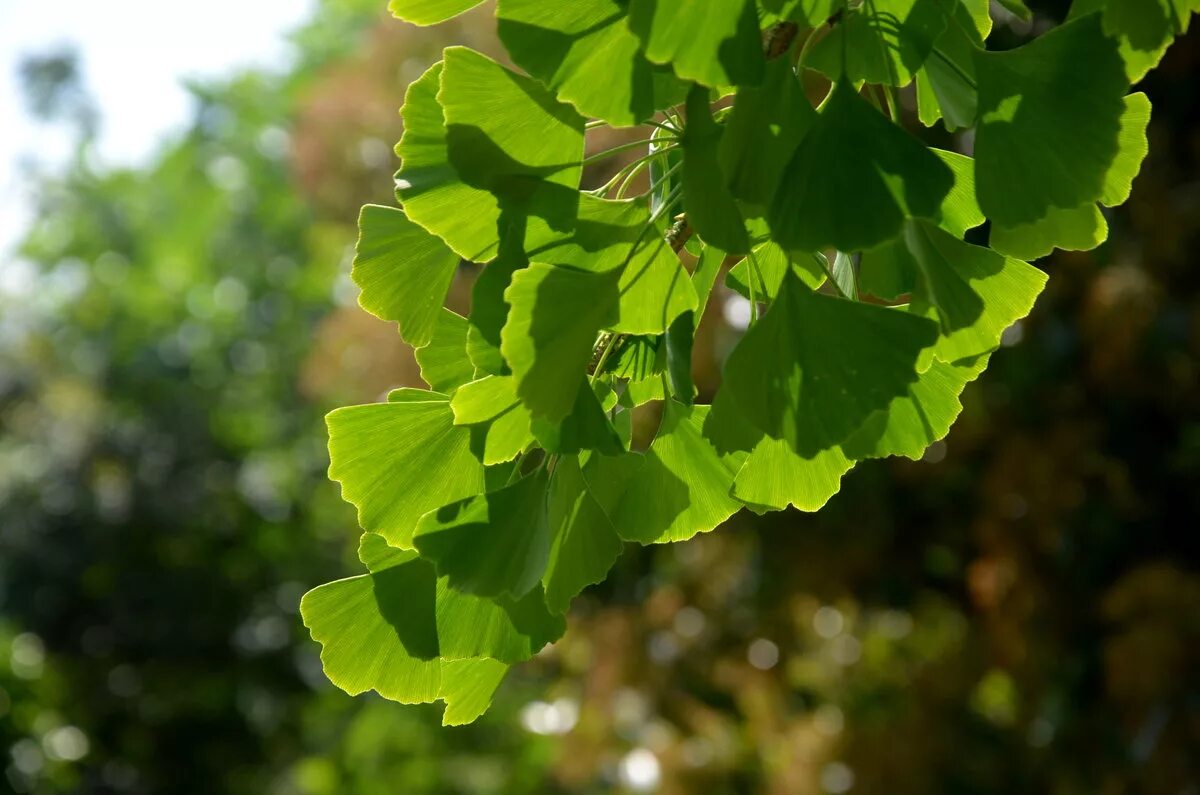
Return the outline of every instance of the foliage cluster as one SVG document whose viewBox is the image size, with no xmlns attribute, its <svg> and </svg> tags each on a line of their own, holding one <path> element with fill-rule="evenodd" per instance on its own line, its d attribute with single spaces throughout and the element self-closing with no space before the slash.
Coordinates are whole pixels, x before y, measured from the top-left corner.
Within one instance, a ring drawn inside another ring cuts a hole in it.
<svg viewBox="0 0 1200 795">
<path fill-rule="evenodd" d="M 819 510 L 856 461 L 893 456 L 917 459 L 954 424 L 965 385 L 979 376 L 1006 329 L 1030 311 L 1047 278 L 1027 262 L 1056 250 L 1094 249 L 1108 234 L 1102 209 L 1124 203 L 1147 152 L 1148 99 L 1130 91 L 1198 9 L 1188 0 L 1076 2 L 1066 23 L 1013 50 L 988 51 L 989 4 L 978 0 L 581 1 L 499 0 L 497 33 L 522 75 L 470 49 L 454 47 L 407 90 L 396 194 L 400 207 L 365 206 L 353 274 L 365 309 L 396 324 L 416 354 L 428 390 L 398 389 L 383 403 L 339 409 L 329 415 L 331 475 L 358 510 L 362 575 L 320 587 L 303 598 L 302 611 L 332 682 L 353 694 L 371 690 L 403 703 L 446 702 L 445 723 L 468 723 L 484 711 L 507 669 L 562 636 L 571 599 L 606 576 L 626 542 L 658 545 L 709 532 L 738 511 Z M 750 327 L 725 361 L 723 384 L 709 405 L 699 404 L 692 376 L 692 342 L 720 275 L 749 301 Z M 908 133 L 898 91 L 913 85 L 918 123 L 972 132 L 974 157 L 928 147 Z M 472 0 L 392 1 L 392 13 L 417 25 L 441 22 L 476 5 Z M 444 307 L 451 282 L 463 261 L 483 265 L 466 317 Z M 583 168 L 633 148 L 642 153 L 602 186 L 581 190 Z M 588 155 L 590 131 L 642 126 L 647 137 Z M 651 402 L 661 402 L 661 422 L 648 445 L 634 439 L 634 413 Z M 642 171 L 649 173 L 648 189 L 627 195 Z M 1010 13 L 1029 16 L 1020 0 L 1006 0 Z"/>
</svg>

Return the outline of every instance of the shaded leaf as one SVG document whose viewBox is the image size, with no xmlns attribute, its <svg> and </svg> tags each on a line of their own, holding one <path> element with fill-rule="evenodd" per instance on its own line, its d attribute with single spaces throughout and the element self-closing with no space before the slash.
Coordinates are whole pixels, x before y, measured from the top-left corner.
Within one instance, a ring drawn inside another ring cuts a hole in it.
<svg viewBox="0 0 1200 795">
<path fill-rule="evenodd" d="M 765 62 L 754 3 L 749 0 L 629 0 L 629 27 L 641 40 L 647 57 L 654 63 L 669 64 L 679 77 L 708 86 L 759 84 L 762 80 Z"/>
<path fill-rule="evenodd" d="M 729 389 L 737 407 L 752 425 L 773 438 L 787 440 L 803 458 L 844 441 L 871 414 L 904 392 L 917 375 L 916 364 L 921 351 L 935 343 L 937 327 L 922 318 L 876 306 L 843 300 L 813 293 L 792 274 L 786 276 L 778 297 L 764 317 L 750 328 L 726 361 L 724 389 Z"/>
<path fill-rule="evenodd" d="M 829 248 L 850 252 L 871 248 L 897 236 L 906 216 L 935 217 L 955 180 L 950 168 L 929 149 L 878 113 L 845 82 L 838 84 L 788 166 L 769 215 L 773 240 L 790 251 L 814 251 Z"/>
<path fill-rule="evenodd" d="M 549 519 L 553 540 L 543 581 L 547 606 L 555 613 L 565 613 L 574 597 L 589 585 L 602 582 L 621 552 L 622 543 L 607 515 L 589 491 L 577 456 L 565 455 L 558 460 L 551 478 L 549 500 Z"/>
<path fill-rule="evenodd" d="M 428 512 L 420 519 L 412 540 L 423 558 L 433 561 L 440 576 L 447 578 L 450 588 L 464 593 L 487 597 L 511 596 L 518 599 L 526 595 L 539 582 L 546 567 L 550 542 L 546 511 L 547 477 L 540 471 L 497 491 L 468 498 Z"/>
<path fill-rule="evenodd" d="M 683 203 L 689 221 L 703 240 L 730 253 L 745 253 L 749 248 L 749 240 L 740 211 L 730 191 L 720 161 L 720 153 L 723 128 L 714 121 L 709 104 L 708 91 L 700 86 L 694 86 L 687 98 L 687 125 L 682 135 L 683 165 L 682 187 Z"/>
</svg>

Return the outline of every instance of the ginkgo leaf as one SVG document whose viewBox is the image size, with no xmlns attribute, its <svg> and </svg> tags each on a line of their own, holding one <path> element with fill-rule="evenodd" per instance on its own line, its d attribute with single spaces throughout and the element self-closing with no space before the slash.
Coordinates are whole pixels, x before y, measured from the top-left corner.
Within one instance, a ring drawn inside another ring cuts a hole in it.
<svg viewBox="0 0 1200 795">
<path fill-rule="evenodd" d="M 1134 182 L 1149 151 L 1147 133 L 1152 111 L 1151 103 L 1146 94 L 1138 92 L 1124 97 L 1125 110 L 1122 115 L 1117 155 L 1105 176 L 1103 191 L 1099 200 L 1105 207 L 1118 207 L 1130 198 Z"/>
<path fill-rule="evenodd" d="M 439 698 L 448 703 L 443 725 L 459 725 L 473 721 L 485 710 L 509 663 L 527 660 L 543 646 L 561 636 L 566 626 L 561 618 L 545 612 L 540 588 L 520 603 L 494 602 L 453 592 L 437 581 L 433 566 L 412 552 L 389 547 L 379 535 L 363 534 L 358 555 L 371 573 L 323 585 L 306 594 L 301 603 L 301 614 L 314 639 L 322 645 L 321 661 L 327 677 L 352 696 L 372 689 L 386 698 L 403 703 L 427 703 Z M 465 633 L 471 637 L 465 644 L 459 638 Z"/>
<path fill-rule="evenodd" d="M 739 508 L 740 504 L 729 495 L 734 475 L 702 432 L 709 406 L 686 406 L 674 400 L 666 400 L 661 424 L 655 439 L 645 454 L 631 453 L 618 457 L 590 455 L 583 467 L 585 481 L 622 539 L 647 544 L 686 540 L 699 533 L 712 531 Z"/>
<path fill-rule="evenodd" d="M 1119 152 L 1123 96 L 1128 84 L 1115 41 L 1104 34 L 1098 14 L 1063 24 L 1020 48 L 1003 52 L 976 51 L 975 62 L 979 99 L 979 119 L 975 144 L 977 194 L 981 208 L 992 221 L 1010 226 L 1038 221 L 1053 207 L 1071 209 L 1102 198 L 1106 176 Z"/>
<path fill-rule="evenodd" d="M 326 677 L 351 696 L 373 689 L 385 698 L 405 704 L 428 703 L 439 697 L 442 661 L 438 658 L 433 569 L 416 557 L 416 552 L 404 552 L 403 556 L 374 573 L 335 581 L 309 591 L 301 600 L 301 615 L 314 640 L 322 645 L 321 660 Z"/>
<path fill-rule="evenodd" d="M 414 24 L 424 26 L 436 24 L 452 18 L 480 4 L 483 0 L 389 0 L 388 9 L 395 17 Z"/>
<path fill-rule="evenodd" d="M 534 418 L 532 422 L 533 433 L 539 443 L 549 454 L 574 454 L 590 449 L 609 455 L 616 455 L 622 452 L 624 447 L 612 424 L 609 420 L 589 383 L 585 379 L 576 392 L 574 405 L 569 413 L 560 421 L 551 421 L 543 417 Z"/>
<path fill-rule="evenodd" d="M 696 307 L 696 294 L 676 254 L 660 235 L 655 234 L 649 211 L 643 201 L 611 201 L 584 195 L 580 197 L 577 218 L 565 229 L 554 229 L 535 218 L 531 219 L 525 242 L 529 257 L 537 261 L 595 272 L 619 271 L 617 315 L 607 328 L 626 334 L 658 334 L 666 330 L 674 318 Z"/>
<path fill-rule="evenodd" d="M 430 343 L 414 352 L 423 380 L 436 392 L 449 394 L 462 385 L 474 379 L 474 366 L 467 355 L 467 320 L 449 309 L 443 308 L 438 313 Z"/>
<path fill-rule="evenodd" d="M 825 450 L 807 458 L 799 456 L 788 442 L 764 436 L 745 460 L 735 478 L 733 495 L 753 508 L 775 510 L 782 510 L 790 505 L 802 511 L 813 512 L 822 508 L 839 489 L 842 477 L 854 466 L 854 461 L 847 457 L 838 446 Z"/>
<path fill-rule="evenodd" d="M 773 239 L 788 251 L 815 251 L 828 248 L 852 252 L 874 247 L 897 236 L 906 216 L 934 217 L 954 183 L 954 175 L 938 156 L 875 110 L 846 83 L 838 83 L 789 163 L 769 214 Z"/>
<path fill-rule="evenodd" d="M 697 84 L 689 93 L 687 101 L 687 125 L 681 138 L 683 154 L 682 191 L 683 203 L 689 222 L 704 241 L 731 253 L 745 253 L 749 248 L 749 239 L 741 213 L 730 190 L 720 162 L 720 148 L 724 128 L 717 124 L 712 117 L 707 90 Z"/>
<path fill-rule="evenodd" d="M 470 451 L 470 430 L 454 425 L 450 404 L 443 399 L 425 402 L 384 403 L 342 408 L 328 414 L 330 467 L 328 476 L 342 485 L 342 497 L 358 509 L 359 525 L 365 530 L 382 535 L 393 547 L 411 548 L 413 530 L 423 513 L 484 490 L 483 469 Z"/>
<path fill-rule="evenodd" d="M 928 222 L 914 221 L 906 228 L 905 241 L 919 267 L 922 298 L 938 310 L 942 331 L 935 347 L 935 355 L 944 361 L 955 362 L 987 353 L 998 347 L 1003 333 L 1012 323 L 1028 314 L 1046 282 L 1046 274 L 1026 263 L 1000 254 L 990 249 L 969 244 Z"/>
<path fill-rule="evenodd" d="M 397 194 L 408 218 L 444 240 L 451 249 L 465 259 L 477 262 L 487 261 L 494 256 L 499 242 L 497 228 L 500 211 L 495 198 L 490 193 L 464 183 L 450 162 L 443 111 L 437 99 L 444 64 L 439 61 L 408 87 L 401 112 L 405 130 L 395 150 L 402 162 L 397 178 Z"/>
<path fill-rule="evenodd" d="M 1126 65 L 1126 72 L 1130 81 L 1136 83 L 1158 64 L 1174 39 L 1188 31 L 1191 13 L 1200 11 L 1200 4 L 1193 0 L 1074 0 L 1068 16 L 1069 20 L 1101 11 L 1105 32 L 1119 42 L 1119 51 Z"/>
<path fill-rule="evenodd" d="M 460 176 L 474 186 L 487 189 L 499 198 L 502 212 L 512 207 L 558 213 L 570 209 L 570 203 L 577 199 L 584 139 L 584 120 L 572 107 L 559 101 L 538 82 L 507 69 L 486 56 L 464 47 L 446 48 L 438 101 L 442 105 L 449 158 Z M 533 187 L 541 183 L 546 188 L 542 203 L 529 201 Z"/>
<path fill-rule="evenodd" d="M 518 395 L 534 417 L 542 417 L 552 421 L 562 420 L 573 408 L 580 377 L 587 365 L 599 330 L 612 323 L 616 312 L 618 271 L 597 273 L 535 263 L 514 274 L 504 297 L 512 308 L 502 332 L 501 350 L 516 378 Z"/>
<path fill-rule="evenodd" d="M 862 254 L 859 271 L 859 287 L 862 292 L 887 300 L 892 300 L 913 292 L 917 284 L 917 265 L 901 236 Z M 983 224 L 986 220 L 975 199 L 974 161 L 968 156 L 933 148 L 934 152 L 954 173 L 954 185 L 943 201 L 938 216 L 938 225 L 956 237 L 964 237 L 967 231 Z"/>
<path fill-rule="evenodd" d="M 487 597 L 510 596 L 520 600 L 540 581 L 547 564 L 550 541 L 546 510 L 547 478 L 542 470 L 500 490 L 445 505 L 422 516 L 414 533 L 413 542 L 421 555 L 435 564 L 439 575 L 447 578 L 449 586 L 460 592 Z"/>
<path fill-rule="evenodd" d="M 742 86 L 738 91 L 720 143 L 719 162 L 734 196 L 750 204 L 767 206 L 774 195 L 784 169 L 798 145 L 815 119 L 816 114 L 808 100 L 788 58 L 781 57 L 769 62 L 763 86 Z"/>
<path fill-rule="evenodd" d="M 531 417 L 517 397 L 515 383 L 511 376 L 487 376 L 482 379 L 464 385 L 458 389 L 451 401 L 455 424 L 471 426 L 472 433 L 471 449 L 485 467 L 513 460 L 534 441 L 530 428 Z"/>
<path fill-rule="evenodd" d="M 399 209 L 367 204 L 362 209 L 359 220 L 359 236 L 351 276 L 361 291 L 359 302 L 362 307 L 381 319 L 398 322 L 403 339 L 417 349 L 427 345 L 433 337 L 443 304 L 460 259 L 441 240 L 407 219 Z"/>
<path fill-rule="evenodd" d="M 483 714 L 491 704 L 493 696 L 509 669 L 509 665 L 487 658 L 448 660 L 442 663 L 440 689 L 437 697 L 446 702 L 442 726 L 458 726 L 471 723 Z"/>
<path fill-rule="evenodd" d="M 1067 209 L 1053 208 L 1043 217 L 1030 223 L 1011 225 L 993 223 L 989 243 L 998 252 L 1021 259 L 1030 260 L 1049 255 L 1055 248 L 1078 251 L 1094 249 L 1108 238 L 1108 225 L 1098 206 L 1089 202 L 1078 207 Z M 1124 97 L 1125 111 L 1122 116 L 1117 154 L 1105 175 L 1100 202 L 1106 206 L 1116 206 L 1127 200 L 1132 190 L 1132 185 L 1148 152 L 1147 128 L 1152 108 L 1146 95 L 1138 93 Z"/>
<path fill-rule="evenodd" d="M 845 78 L 851 81 L 904 86 L 911 82 L 913 74 L 926 62 L 938 38 L 946 28 L 948 12 L 953 6 L 943 0 L 865 0 L 858 8 L 847 12 L 844 19 L 811 48 L 808 64 L 834 80 Z"/>
<path fill-rule="evenodd" d="M 1032 13 L 1023 0 L 998 0 L 1000 6 L 1021 20 L 1027 22 L 1032 19 Z"/>
<path fill-rule="evenodd" d="M 628 25 L 642 42 L 647 58 L 655 63 L 669 64 L 678 76 L 707 86 L 752 85 L 762 82 L 765 61 L 754 3 L 749 0 L 630 0 Z"/>
<path fill-rule="evenodd" d="M 989 244 L 996 252 L 1023 260 L 1034 260 L 1048 255 L 1057 249 L 1072 251 L 1084 251 L 1094 249 L 1105 241 L 1108 235 L 1108 224 L 1096 203 L 1088 203 L 1073 209 L 1051 208 L 1043 218 L 1030 223 L 1011 226 L 993 225 L 990 232 Z"/>
<path fill-rule="evenodd" d="M 547 3 L 542 0 L 501 0 L 497 7 L 498 33 L 514 62 L 547 85 L 561 99 L 574 105 L 580 113 L 607 121 L 616 127 L 632 126 L 649 117 L 659 108 L 676 104 L 683 99 L 686 88 L 670 71 L 651 64 L 642 53 L 640 42 L 628 28 L 624 4 L 616 0 L 574 0 L 568 3 Z"/>
<path fill-rule="evenodd" d="M 550 527 L 553 537 L 548 564 L 543 579 L 547 606 L 555 613 L 565 613 L 574 597 L 589 585 L 603 581 L 622 550 L 622 543 L 607 515 L 589 491 L 577 456 L 566 455 L 559 458 L 551 478 L 548 507 Z"/>
<path fill-rule="evenodd" d="M 960 395 L 967 384 L 977 378 L 987 365 L 988 357 L 985 355 L 953 364 L 935 360 L 910 387 L 906 395 L 895 398 L 888 407 L 879 411 L 842 445 L 842 450 L 853 459 L 878 458 L 895 455 L 919 461 L 929 446 L 945 437 L 962 410 Z"/>
<path fill-rule="evenodd" d="M 813 293 L 789 272 L 777 298 L 765 316 L 748 330 L 726 362 L 723 390 L 728 388 L 738 407 L 752 425 L 773 438 L 786 440 L 804 458 L 842 442 L 870 416 L 906 390 L 917 377 L 916 366 L 921 351 L 933 344 L 937 336 L 936 326 L 925 319 L 893 310 Z M 828 329 L 839 329 L 831 336 Z"/>
<path fill-rule="evenodd" d="M 974 125 L 978 110 L 978 99 L 974 66 L 974 52 L 984 46 L 983 41 L 987 34 L 972 13 L 982 6 L 982 17 L 990 28 L 987 1 L 983 1 L 972 10 L 965 4 L 960 4 L 954 9 L 951 22 L 937 39 L 933 52 L 916 75 L 916 89 L 919 119 L 927 126 L 931 126 L 939 119 L 943 119 L 946 129 L 951 132 Z"/>
<path fill-rule="evenodd" d="M 794 270 L 805 285 L 814 290 L 826 281 L 827 273 L 822 263 L 825 255 L 802 253 L 794 258 L 771 240 L 752 250 L 750 254 L 735 265 L 726 275 L 726 285 L 748 299 L 754 298 L 760 301 L 774 300 L 785 275 L 790 270 Z"/>
</svg>

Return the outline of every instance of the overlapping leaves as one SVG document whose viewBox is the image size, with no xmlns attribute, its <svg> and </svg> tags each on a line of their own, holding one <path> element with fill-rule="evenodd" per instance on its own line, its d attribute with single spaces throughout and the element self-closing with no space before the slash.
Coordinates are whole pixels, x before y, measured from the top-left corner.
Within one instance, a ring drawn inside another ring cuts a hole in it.
<svg viewBox="0 0 1200 795">
<path fill-rule="evenodd" d="M 431 389 L 395 389 L 385 403 L 344 408 L 329 414 L 331 476 L 358 511 L 364 574 L 318 587 L 301 605 L 330 679 L 351 694 L 371 690 L 403 703 L 446 702 L 446 723 L 468 722 L 483 712 L 508 668 L 561 636 L 571 600 L 604 579 L 626 543 L 665 544 L 711 531 L 740 511 L 819 510 L 858 461 L 895 455 L 916 459 L 951 430 L 967 385 L 982 373 L 1006 329 L 1030 312 L 1047 276 L 1026 262 L 1054 249 L 1099 246 L 1107 231 L 1103 210 L 1125 201 L 1147 152 L 1148 100 L 1127 90 L 1187 23 L 1195 0 L 1076 0 L 1069 22 L 1011 51 L 986 50 L 992 25 L 986 0 L 577 0 L 498 0 L 498 34 L 522 74 L 465 48 L 452 48 L 406 91 L 395 208 L 364 207 L 353 273 L 365 309 L 398 325 Z M 699 318 L 725 287 L 750 300 L 751 325 L 729 355 L 717 394 L 699 395 L 689 365 Z M 914 82 L 920 123 L 974 131 L 974 156 L 928 148 L 906 123 L 895 89 Z M 436 24 L 476 5 L 472 0 L 391 1 L 393 14 L 416 24 Z M 463 261 L 481 265 L 466 317 L 442 306 Z M 606 186 L 581 191 L 585 164 L 641 148 Z M 589 129 L 645 125 L 646 137 L 596 155 Z M 633 444 L 633 411 L 651 411 L 659 426 L 649 444 Z M 1021 2 L 1006 0 L 1009 13 L 1030 16 Z M 652 184 L 632 190 L 643 170 Z"/>
</svg>

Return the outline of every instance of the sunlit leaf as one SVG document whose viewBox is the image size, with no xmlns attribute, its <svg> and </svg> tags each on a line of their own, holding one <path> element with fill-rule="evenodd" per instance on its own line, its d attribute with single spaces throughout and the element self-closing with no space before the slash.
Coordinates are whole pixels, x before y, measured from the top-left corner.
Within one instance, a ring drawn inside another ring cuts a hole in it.
<svg viewBox="0 0 1200 795">
<path fill-rule="evenodd" d="M 388 9 L 392 14 L 398 18 L 414 24 L 425 26 L 436 24 L 454 17 L 480 4 L 483 0 L 389 0 Z"/>
<path fill-rule="evenodd" d="M 384 537 L 393 547 L 410 548 L 413 529 L 424 512 L 483 491 L 483 469 L 470 451 L 470 431 L 454 425 L 449 402 L 434 399 L 429 402 L 387 403 L 348 407 L 335 410 L 326 417 L 329 431 L 330 478 L 342 484 L 342 497 L 357 508 L 360 527 Z"/>
<path fill-rule="evenodd" d="M 360 306 L 380 318 L 398 322 L 402 338 L 411 345 L 418 348 L 428 345 L 434 335 L 440 312 L 460 259 L 442 241 L 408 220 L 399 209 L 367 204 L 362 210 L 359 221 L 359 237 L 351 276 L 360 289 Z"/>
<path fill-rule="evenodd" d="M 414 353 L 421 372 L 421 377 L 436 392 L 449 393 L 474 379 L 474 366 L 467 355 L 467 320 L 445 307 L 439 311 L 429 344 Z"/>
</svg>

